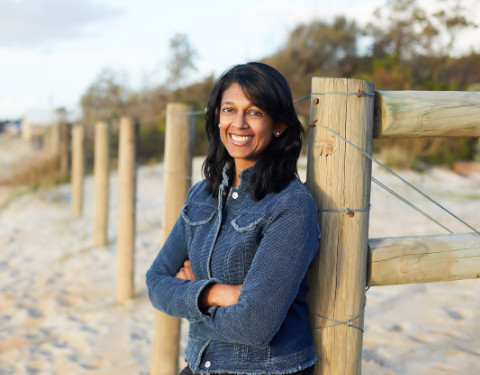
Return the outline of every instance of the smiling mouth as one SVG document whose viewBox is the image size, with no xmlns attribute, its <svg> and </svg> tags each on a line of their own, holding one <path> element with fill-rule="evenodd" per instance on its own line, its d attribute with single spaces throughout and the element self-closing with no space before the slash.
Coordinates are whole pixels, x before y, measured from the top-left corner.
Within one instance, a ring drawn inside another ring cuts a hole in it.
<svg viewBox="0 0 480 375">
<path fill-rule="evenodd" d="M 230 136 L 233 142 L 238 143 L 245 143 L 249 141 L 253 136 L 248 136 L 246 135 L 242 136 L 231 134 L 230 135 Z"/>
</svg>

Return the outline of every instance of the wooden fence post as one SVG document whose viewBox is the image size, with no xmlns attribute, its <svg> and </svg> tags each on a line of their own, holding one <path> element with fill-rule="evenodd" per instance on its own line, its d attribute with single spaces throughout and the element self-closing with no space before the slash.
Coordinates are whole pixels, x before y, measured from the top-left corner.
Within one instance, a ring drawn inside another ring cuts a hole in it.
<svg viewBox="0 0 480 375">
<path fill-rule="evenodd" d="M 312 314 L 310 322 L 316 350 L 319 357 L 314 374 L 348 375 L 361 373 L 363 331 L 363 315 L 367 272 L 368 232 L 370 195 L 371 161 L 353 147 L 321 127 L 316 126 L 310 129 L 307 169 L 307 185 L 317 204 L 322 235 L 319 252 L 308 275 L 310 290 L 307 297 Z M 373 83 L 354 79 L 314 77 L 312 83 L 311 120 L 328 128 L 364 150 L 371 154 L 374 93 Z M 341 213 L 345 207 L 354 210 L 363 210 L 347 214 Z M 368 95 L 358 95 L 360 90 Z"/>
<path fill-rule="evenodd" d="M 44 149 L 46 149 L 50 158 L 58 157 L 60 146 L 59 126 L 58 123 L 53 124 L 46 129 L 44 137 Z"/>
<path fill-rule="evenodd" d="M 110 143 L 109 124 L 102 122 L 98 122 L 95 126 L 94 155 L 94 173 L 95 187 L 94 210 L 94 240 L 93 238 L 94 247 L 101 247 L 107 245 L 108 241 L 108 216 L 109 194 L 109 151 Z"/>
<path fill-rule="evenodd" d="M 118 166 L 119 184 L 119 218 L 117 242 L 117 302 L 121 303 L 133 297 L 134 293 L 134 255 L 135 233 L 135 212 L 136 190 L 136 125 L 132 119 L 123 116 L 120 120 L 119 131 L 119 162 Z"/>
<path fill-rule="evenodd" d="M 193 108 L 187 104 L 171 103 L 167 105 L 164 168 L 164 201 L 162 227 L 162 243 L 165 241 L 179 215 L 191 183 L 193 145 L 194 127 L 194 117 L 190 114 Z M 155 309 L 154 333 L 152 351 L 151 375 L 178 375 L 179 342 L 180 332 L 180 319 L 169 316 Z"/>
<path fill-rule="evenodd" d="M 60 146 L 59 154 L 60 160 L 60 170 L 63 175 L 67 174 L 69 169 L 69 148 L 70 136 L 69 125 L 64 121 L 66 121 L 63 115 L 60 124 L 60 141 L 61 139 Z"/>
<path fill-rule="evenodd" d="M 72 194 L 72 201 L 71 199 L 72 207 L 73 217 L 77 218 L 81 216 L 83 205 L 83 190 L 84 168 L 84 126 L 81 124 L 77 124 L 73 126 L 72 133 L 72 172 L 71 176 Z"/>
</svg>

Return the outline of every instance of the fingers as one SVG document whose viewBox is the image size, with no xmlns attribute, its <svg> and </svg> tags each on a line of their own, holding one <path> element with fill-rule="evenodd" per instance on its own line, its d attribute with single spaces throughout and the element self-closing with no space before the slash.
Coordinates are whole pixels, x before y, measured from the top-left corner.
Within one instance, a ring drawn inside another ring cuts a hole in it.
<svg viewBox="0 0 480 375">
<path fill-rule="evenodd" d="M 182 280 L 188 280 L 188 276 L 186 272 L 184 267 L 182 267 L 177 273 L 175 276 L 175 278 Z"/>
<path fill-rule="evenodd" d="M 184 266 L 179 270 L 175 276 L 175 278 L 182 280 L 187 280 L 194 281 L 195 279 L 193 272 L 191 269 L 189 260 L 187 260 L 184 262 Z"/>
</svg>

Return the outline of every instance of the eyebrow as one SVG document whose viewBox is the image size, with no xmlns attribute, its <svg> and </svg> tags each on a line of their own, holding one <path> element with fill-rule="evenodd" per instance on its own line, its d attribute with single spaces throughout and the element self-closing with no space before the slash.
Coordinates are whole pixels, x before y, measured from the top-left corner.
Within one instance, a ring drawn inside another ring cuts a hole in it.
<svg viewBox="0 0 480 375">
<path fill-rule="evenodd" d="M 221 105 L 227 105 L 225 104 L 232 105 L 238 105 L 234 102 L 230 101 L 224 101 L 226 102 L 222 102 Z M 249 102 L 248 101 L 247 106 L 252 106 L 260 108 L 259 106 L 251 102 Z"/>
</svg>

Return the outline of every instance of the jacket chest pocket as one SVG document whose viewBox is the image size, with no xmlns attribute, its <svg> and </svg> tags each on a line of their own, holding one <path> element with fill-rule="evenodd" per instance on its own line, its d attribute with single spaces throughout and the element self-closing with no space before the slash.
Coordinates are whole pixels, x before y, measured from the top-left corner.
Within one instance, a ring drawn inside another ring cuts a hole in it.
<svg viewBox="0 0 480 375">
<path fill-rule="evenodd" d="M 186 205 L 182 210 L 181 215 L 186 224 L 186 234 L 189 245 L 189 256 L 194 272 L 196 267 L 207 264 L 201 259 L 208 259 L 208 253 L 209 245 L 212 241 L 211 237 L 213 236 L 212 225 L 216 211 L 213 207 L 197 205 Z M 198 258 L 199 262 L 195 262 L 196 258 Z M 207 271 L 202 269 L 202 273 Z"/>
<path fill-rule="evenodd" d="M 228 273 L 226 277 L 230 283 L 243 283 L 252 262 L 254 258 L 262 237 L 262 233 L 264 218 L 258 215 L 242 215 L 233 219 L 230 223 L 229 237 L 229 242 L 226 259 L 225 269 Z"/>
</svg>

